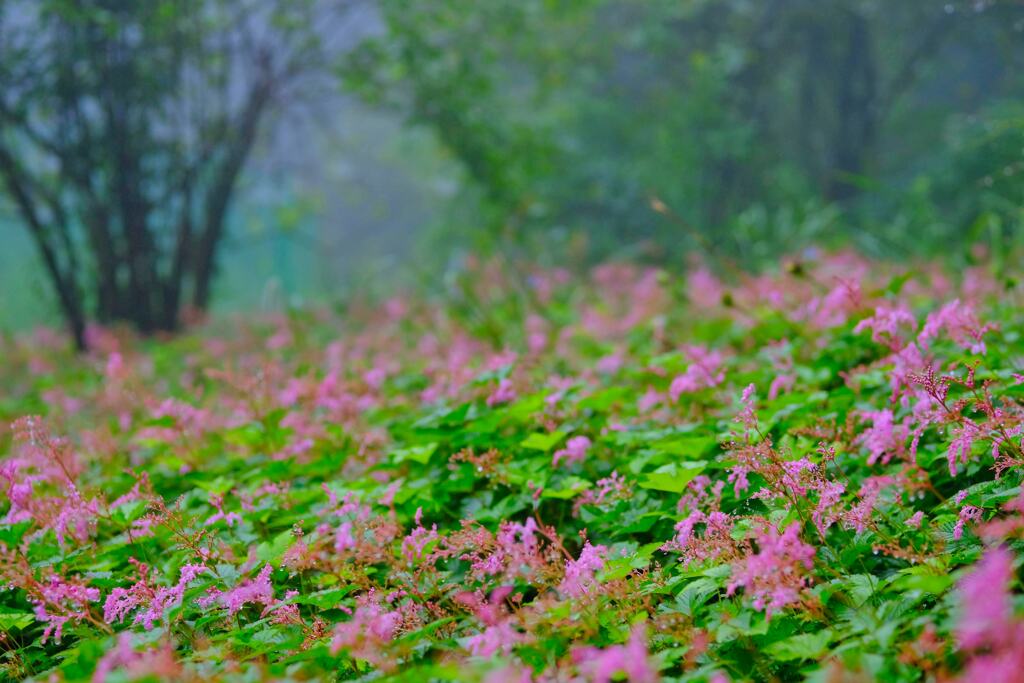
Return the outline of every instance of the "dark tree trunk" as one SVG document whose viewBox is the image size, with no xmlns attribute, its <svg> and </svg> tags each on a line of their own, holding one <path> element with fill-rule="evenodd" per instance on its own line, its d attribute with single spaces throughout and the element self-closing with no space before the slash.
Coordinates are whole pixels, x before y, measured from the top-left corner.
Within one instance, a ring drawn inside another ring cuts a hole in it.
<svg viewBox="0 0 1024 683">
<path fill-rule="evenodd" d="M 45 225 L 40 215 L 36 201 L 31 192 L 29 182 L 16 160 L 6 148 L 0 147 L 0 171 L 7 188 L 30 232 L 39 252 L 56 295 L 63 315 L 67 323 L 76 349 L 86 350 L 84 306 L 82 296 L 77 281 L 77 264 L 72 252 L 67 255 L 67 264 L 61 265 L 53 234 L 59 231 L 62 241 L 69 240 L 66 225 Z M 57 211 L 52 220 L 60 218 Z"/>
<path fill-rule="evenodd" d="M 186 3 L 167 14 L 170 5 L 136 2 L 37 3 L 33 0 L 12 1 L 19 9 L 0 1 L 0 28 L 5 29 L 0 46 L 0 178 L 32 236 L 77 347 L 84 349 L 86 321 L 93 316 L 104 324 L 126 322 L 143 334 L 178 330 L 182 305 L 206 309 L 232 198 L 266 110 L 283 88 L 309 69 L 322 67 L 318 42 L 297 23 L 277 22 L 281 15 L 309 19 L 302 9 L 292 14 L 289 0 L 267 0 L 275 9 L 251 18 L 244 12 L 223 16 L 211 9 L 221 3 Z M 32 18 L 34 31 L 20 31 L 23 19 Z"/>
<path fill-rule="evenodd" d="M 252 92 L 243 113 L 234 139 L 226 151 L 206 200 L 203 229 L 195 249 L 192 266 L 194 275 L 194 288 L 191 303 L 196 310 L 204 311 L 208 308 L 212 280 L 216 271 L 216 252 L 223 235 L 226 216 L 238 177 L 251 150 L 256 138 L 261 117 L 272 96 L 272 89 L 269 81 L 264 81 Z"/>
</svg>

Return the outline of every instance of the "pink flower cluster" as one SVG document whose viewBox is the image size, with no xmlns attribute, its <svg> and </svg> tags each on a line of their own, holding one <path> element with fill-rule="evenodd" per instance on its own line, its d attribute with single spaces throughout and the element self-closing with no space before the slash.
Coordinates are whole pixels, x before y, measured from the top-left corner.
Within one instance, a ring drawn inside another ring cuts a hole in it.
<svg viewBox="0 0 1024 683">
<path fill-rule="evenodd" d="M 552 466 L 558 468 L 560 461 L 570 465 L 584 460 L 588 450 L 591 445 L 591 440 L 585 436 L 576 436 L 570 438 L 567 442 L 565 448 L 557 450 L 553 456 Z"/>
<path fill-rule="evenodd" d="M 802 541 L 800 537 L 800 526 L 793 522 L 781 533 L 772 526 L 757 536 L 756 540 L 758 551 L 735 564 L 732 579 L 726 591 L 731 595 L 741 586 L 752 597 L 754 607 L 765 611 L 768 617 L 781 608 L 799 601 L 801 593 L 810 583 L 810 574 L 816 552 L 814 547 Z"/>
<path fill-rule="evenodd" d="M 178 584 L 168 587 L 154 587 L 149 582 L 149 567 L 145 564 L 132 560 L 139 574 L 139 581 L 127 588 L 119 587 L 112 589 L 104 604 L 104 620 L 111 624 L 120 623 L 131 611 L 139 609 L 133 620 L 133 624 L 142 624 L 146 630 L 151 630 L 156 622 L 163 618 L 166 608 L 181 604 L 185 589 L 199 576 L 209 570 L 203 565 L 188 564 L 181 566 Z"/>
<path fill-rule="evenodd" d="M 565 566 L 565 574 L 559 589 L 564 595 L 578 598 L 588 593 L 595 584 L 595 573 L 604 568 L 604 560 L 607 554 L 607 548 L 601 545 L 595 546 L 586 541 L 577 560 L 567 560 Z"/>
<path fill-rule="evenodd" d="M 961 612 L 956 628 L 957 643 L 968 653 L 967 664 L 960 678 L 964 683 L 978 681 L 1018 681 L 1024 668 L 1024 621 L 1015 618 L 1010 587 L 1014 579 L 1013 559 L 1009 551 L 1000 547 L 988 551 L 977 565 L 958 584 Z"/>
<path fill-rule="evenodd" d="M 642 625 L 637 625 L 633 630 L 628 642 L 623 645 L 614 645 L 606 648 L 582 647 L 574 649 L 572 655 L 583 680 L 593 683 L 608 683 L 619 676 L 632 683 L 657 683 L 659 676 L 650 661 L 645 640 L 645 631 Z"/>
</svg>

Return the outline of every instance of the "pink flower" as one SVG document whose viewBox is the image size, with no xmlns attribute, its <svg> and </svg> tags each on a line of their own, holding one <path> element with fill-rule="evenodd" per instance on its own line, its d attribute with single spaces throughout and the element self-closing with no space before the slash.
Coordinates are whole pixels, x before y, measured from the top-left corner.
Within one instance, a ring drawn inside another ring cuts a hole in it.
<svg viewBox="0 0 1024 683">
<path fill-rule="evenodd" d="M 374 390 L 379 390 L 387 378 L 388 374 L 387 370 L 381 367 L 374 367 L 364 374 L 363 378 L 367 385 L 369 387 Z"/>
<path fill-rule="evenodd" d="M 854 328 L 854 333 L 859 333 L 865 330 L 871 330 L 871 339 L 877 343 L 887 344 L 894 349 L 900 348 L 904 345 L 900 330 L 902 325 L 916 330 L 917 322 L 910 310 L 903 305 L 893 306 L 883 304 L 876 307 L 874 315 L 860 321 Z"/>
<path fill-rule="evenodd" d="M 178 584 L 170 587 L 152 587 L 148 581 L 149 569 L 147 565 L 135 562 L 141 579 L 129 588 L 114 588 L 104 603 L 104 618 L 110 625 L 121 621 L 132 611 L 139 608 L 145 608 L 136 614 L 133 623 L 143 625 L 146 630 L 151 630 L 154 626 L 155 622 L 162 618 L 166 609 L 181 603 L 186 587 L 201 574 L 208 571 L 207 566 L 188 564 L 181 566 Z"/>
<path fill-rule="evenodd" d="M 855 312 L 861 305 L 863 297 L 860 285 L 856 280 L 841 280 L 823 297 L 816 297 L 810 300 L 800 313 L 813 325 L 820 328 L 834 327 L 845 323 L 848 318 L 848 314 Z"/>
<path fill-rule="evenodd" d="M 733 519 L 726 513 L 715 511 L 707 514 L 695 509 L 687 517 L 675 525 L 676 537 L 661 547 L 663 551 L 682 553 L 684 567 L 691 564 L 717 560 L 732 553 L 736 546 L 731 536 L 733 528 Z M 695 532 L 698 524 L 704 524 L 704 533 L 700 536 Z"/>
<path fill-rule="evenodd" d="M 747 476 L 750 472 L 750 468 L 744 465 L 738 464 L 731 469 L 726 481 L 734 485 L 734 495 L 738 500 L 741 493 L 749 488 L 749 482 Z"/>
<path fill-rule="evenodd" d="M 229 528 L 236 523 L 241 523 L 242 519 L 241 515 L 236 512 L 231 512 L 225 513 L 223 506 L 223 496 L 212 494 L 209 497 L 209 504 L 218 511 L 205 520 L 205 526 L 210 526 L 223 519 Z"/>
<path fill-rule="evenodd" d="M 880 460 L 883 465 L 888 463 L 894 454 L 902 453 L 907 437 L 907 431 L 905 427 L 895 427 L 893 411 L 888 409 L 879 411 L 863 411 L 859 413 L 860 417 L 871 421 L 872 425 L 858 436 L 856 441 L 866 447 L 869 453 L 867 464 L 873 465 Z"/>
<path fill-rule="evenodd" d="M 606 648 L 586 647 L 574 648 L 572 655 L 583 680 L 595 683 L 608 683 L 621 674 L 630 683 L 655 683 L 658 679 L 658 674 L 650 663 L 645 638 L 644 627 L 639 623 L 633 630 L 629 641 L 623 645 L 614 645 Z"/>
<path fill-rule="evenodd" d="M 198 601 L 201 605 L 206 606 L 216 601 L 228 609 L 229 615 L 233 615 L 242 609 L 245 604 L 253 603 L 262 605 L 267 609 L 274 601 L 273 588 L 269 578 L 274 568 L 267 563 L 254 580 L 247 579 L 226 592 L 213 592 Z"/>
<path fill-rule="evenodd" d="M 481 633 L 468 638 L 466 644 L 467 649 L 475 656 L 490 659 L 499 654 L 505 656 L 509 655 L 517 644 L 524 640 L 524 635 L 514 628 L 510 620 L 504 620 L 486 627 Z"/>
<path fill-rule="evenodd" d="M 597 480 L 595 488 L 584 490 L 577 498 L 573 507 L 573 515 L 578 515 L 582 506 L 587 505 L 597 506 L 610 505 L 615 502 L 628 498 L 630 493 L 625 477 L 613 471 L 610 476 Z"/>
<path fill-rule="evenodd" d="M 897 480 L 893 477 L 885 475 L 867 477 L 861 484 L 858 501 L 844 516 L 844 526 L 855 529 L 859 533 L 864 531 L 870 523 L 875 506 L 883 490 L 896 484 Z"/>
<path fill-rule="evenodd" d="M 816 549 L 800 540 L 800 526 L 794 522 L 780 534 L 774 527 L 757 537 L 758 552 L 749 556 L 734 566 L 732 580 L 727 589 L 728 594 L 732 595 L 738 587 L 743 587 L 752 598 L 755 609 L 764 610 L 769 619 L 773 612 L 799 600 L 801 591 L 811 582 L 808 572 L 812 569 Z"/>
<path fill-rule="evenodd" d="M 962 538 L 964 527 L 969 522 L 978 523 L 981 519 L 982 510 L 975 506 L 967 505 L 962 508 L 958 516 L 958 520 L 955 525 L 953 533 L 953 538 L 958 541 Z"/>
<path fill-rule="evenodd" d="M 1015 629 L 1013 621 L 1012 602 L 1009 589 L 1014 576 L 1012 556 L 1006 549 L 1000 547 L 987 552 L 983 557 L 959 583 L 957 591 L 963 609 L 956 630 L 957 640 L 961 647 L 972 649 L 1004 642 L 1007 635 Z"/>
<path fill-rule="evenodd" d="M 436 524 L 429 530 L 423 527 L 421 523 L 422 517 L 422 507 L 418 507 L 415 517 L 416 528 L 407 536 L 403 539 L 402 546 L 402 553 L 409 565 L 413 565 L 423 559 L 426 546 L 439 538 Z"/>
<path fill-rule="evenodd" d="M 602 545 L 594 546 L 587 540 L 577 560 L 567 560 L 565 567 L 565 575 L 559 588 L 562 593 L 571 597 L 580 597 L 589 592 L 595 582 L 594 573 L 604 568 L 604 557 L 607 551 L 606 547 Z"/>
<path fill-rule="evenodd" d="M 988 551 L 959 583 L 957 589 L 961 610 L 955 633 L 959 646 L 966 651 L 967 662 L 960 680 L 966 683 L 977 681 L 1018 681 L 1024 668 L 1024 623 L 1014 618 L 1012 596 L 1010 590 L 1014 578 L 1013 557 L 1005 548 L 999 547 Z"/>
<path fill-rule="evenodd" d="M 487 397 L 486 404 L 491 407 L 511 402 L 516 399 L 517 395 L 513 387 L 511 379 L 503 377 L 500 381 L 498 386 L 492 394 Z"/>
<path fill-rule="evenodd" d="M 125 680 L 153 679 L 160 680 L 175 680 L 180 674 L 180 666 L 175 660 L 173 651 L 169 643 L 138 652 L 132 647 L 132 635 L 129 631 L 118 634 L 116 645 L 105 653 L 98 663 L 92 677 L 92 683 L 105 683 L 109 675 L 116 671 L 124 672 Z"/>
<path fill-rule="evenodd" d="M 465 558 L 473 561 L 472 570 L 488 577 L 499 574 L 507 569 L 511 575 L 540 567 L 545 562 L 539 555 L 539 544 L 536 536 L 538 529 L 536 521 L 529 517 L 524 523 L 506 521 L 501 523 L 495 538 L 497 547 L 491 554 Z"/>
<path fill-rule="evenodd" d="M 750 429 L 757 429 L 757 421 L 755 401 L 756 397 L 756 387 L 752 382 L 744 390 L 742 394 L 741 401 L 743 408 L 735 420 Z"/>
<path fill-rule="evenodd" d="M 598 372 L 605 374 L 614 374 L 618 372 L 624 364 L 624 360 L 621 352 L 617 352 L 603 357 L 597 361 L 595 367 Z"/>
<path fill-rule="evenodd" d="M 88 603 L 99 601 L 100 593 L 98 589 L 86 587 L 81 583 L 66 580 L 55 574 L 50 576 L 48 581 L 39 585 L 39 595 L 28 597 L 34 605 L 34 611 L 38 620 L 46 624 L 41 640 L 43 644 L 52 636 L 57 643 L 61 642 L 64 625 L 70 622 L 79 623 L 88 617 Z"/>
<path fill-rule="evenodd" d="M 796 381 L 796 375 L 791 373 L 783 373 L 776 376 L 772 381 L 769 387 L 768 398 L 771 401 L 777 398 L 780 393 L 784 391 L 792 390 Z"/>
<path fill-rule="evenodd" d="M 357 543 L 353 531 L 353 523 L 350 521 L 344 521 L 339 526 L 336 532 L 334 547 L 336 552 L 340 553 L 356 547 Z"/>
<path fill-rule="evenodd" d="M 724 381 L 725 375 L 722 365 L 724 361 L 724 357 L 719 351 L 711 350 L 698 346 L 689 346 L 684 350 L 691 362 L 684 373 L 674 378 L 669 387 L 669 396 L 673 402 L 677 402 L 683 393 L 691 393 L 701 389 L 715 387 Z"/>
<path fill-rule="evenodd" d="M 557 467 L 560 461 L 564 460 L 568 464 L 584 461 L 588 449 L 591 445 L 590 439 L 585 436 L 576 436 L 569 439 L 565 448 L 555 452 L 553 458 L 552 466 Z"/>
<path fill-rule="evenodd" d="M 637 408 L 640 413 L 646 413 L 664 401 L 662 394 L 652 387 L 648 387 L 644 394 L 637 400 Z"/>
<path fill-rule="evenodd" d="M 925 346 L 944 329 L 952 340 L 962 347 L 976 354 L 985 354 L 986 348 L 983 338 L 984 334 L 994 328 L 990 325 L 981 325 L 978 320 L 973 308 L 969 305 L 963 304 L 957 299 L 948 303 L 939 310 L 930 314 L 918 337 L 919 343 Z"/>
<path fill-rule="evenodd" d="M 906 520 L 905 524 L 910 528 L 915 529 L 919 529 L 923 521 L 924 514 L 923 511 L 918 511 Z"/>
<path fill-rule="evenodd" d="M 296 624 L 302 623 L 298 605 L 293 603 L 287 602 L 300 595 L 298 590 L 290 590 L 285 593 L 284 600 L 277 601 L 266 610 L 265 613 L 272 613 L 271 622 L 279 625 Z"/>
<path fill-rule="evenodd" d="M 819 484 L 815 489 L 820 497 L 812 516 L 812 520 L 819 531 L 824 532 L 842 516 L 841 500 L 846 488 L 844 484 L 833 481 L 826 481 Z"/>
<path fill-rule="evenodd" d="M 705 266 L 699 265 L 690 270 L 686 279 L 686 296 L 697 308 L 710 309 L 720 306 L 726 291 L 720 280 Z"/>
<path fill-rule="evenodd" d="M 392 641 L 403 622 L 402 611 L 386 609 L 380 602 L 378 594 L 372 592 L 360 599 L 361 603 L 352 614 L 351 620 L 335 625 L 329 651 L 334 654 L 345 649 L 353 656 L 379 665 L 386 660 L 385 646 Z"/>
<path fill-rule="evenodd" d="M 116 381 L 124 379 L 127 374 L 127 372 L 122 355 L 119 351 L 114 351 L 109 356 L 105 368 L 105 374 L 108 381 Z"/>
<path fill-rule="evenodd" d="M 953 431 L 954 437 L 947 450 L 947 457 L 950 475 L 954 477 L 957 476 L 957 460 L 965 465 L 968 463 L 974 441 L 981 437 L 981 431 L 977 424 L 966 418 L 963 423 L 956 426 Z"/>
</svg>

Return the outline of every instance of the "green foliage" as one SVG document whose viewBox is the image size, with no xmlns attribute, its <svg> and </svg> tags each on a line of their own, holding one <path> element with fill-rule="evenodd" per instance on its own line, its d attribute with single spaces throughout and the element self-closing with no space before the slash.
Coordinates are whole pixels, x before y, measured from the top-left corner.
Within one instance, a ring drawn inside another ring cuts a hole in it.
<svg viewBox="0 0 1024 683">
<path fill-rule="evenodd" d="M 758 265 L 800 245 L 847 239 L 877 253 L 941 251 L 950 239 L 977 238 L 976 222 L 992 225 L 991 207 L 972 211 L 979 181 L 1021 164 L 1023 149 L 1001 134 L 1009 119 L 997 112 L 1000 101 L 1021 97 L 1023 9 L 1010 3 L 841 1 L 752 2 L 731 0 L 681 2 L 600 0 L 566 3 L 526 0 L 487 2 L 382 2 L 387 31 L 361 45 L 342 69 L 347 83 L 369 101 L 398 108 L 412 124 L 431 128 L 466 170 L 467 186 L 441 231 L 449 238 L 465 226 L 467 240 L 530 243 L 539 251 L 575 232 L 586 234 L 592 255 L 639 249 L 642 254 L 666 259 L 694 249 L 728 254 Z M 947 139 L 949 129 L 965 116 L 990 135 L 987 149 L 977 138 L 965 147 Z M 1016 232 L 1021 217 L 1004 203 L 997 232 Z M 903 198 L 915 178 L 924 189 L 917 206 Z M 651 212 L 652 199 L 669 210 Z M 948 204 L 968 205 L 950 214 Z"/>
<path fill-rule="evenodd" d="M 1010 657 L 1005 640 L 965 645 L 965 576 L 998 545 L 1020 552 L 1023 412 L 1019 291 L 977 266 L 955 285 L 938 268 L 905 271 L 843 253 L 726 285 L 704 271 L 683 277 L 616 263 L 582 276 L 487 260 L 462 276 L 479 298 L 438 303 L 410 297 L 371 305 L 353 301 L 340 319 L 322 311 L 213 326 L 161 345 L 97 329 L 92 355 L 72 357 L 47 333 L 3 342 L 1 419 L 16 424 L 0 437 L 0 620 L 3 670 L 9 679 L 96 680 L 486 680 L 503 673 L 597 680 L 734 681 L 816 681 L 844 675 L 908 683 L 977 670 L 991 653 Z M 991 585 L 994 626 L 1018 634 L 1022 623 L 1003 595 L 1012 579 Z"/>
</svg>

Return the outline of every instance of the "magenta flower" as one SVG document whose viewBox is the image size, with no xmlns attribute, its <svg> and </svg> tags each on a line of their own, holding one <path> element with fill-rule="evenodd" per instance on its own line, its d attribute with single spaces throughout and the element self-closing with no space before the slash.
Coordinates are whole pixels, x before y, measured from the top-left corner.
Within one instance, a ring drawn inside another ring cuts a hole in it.
<svg viewBox="0 0 1024 683">
<path fill-rule="evenodd" d="M 956 631 L 957 640 L 961 647 L 970 649 L 1001 644 L 1011 632 L 1018 628 L 1013 619 L 1011 598 L 1009 590 L 1014 574 L 1012 556 L 1006 549 L 1000 547 L 987 552 L 983 557 L 959 583 L 957 590 L 962 608 Z"/>
<path fill-rule="evenodd" d="M 208 606 L 216 602 L 227 608 L 229 615 L 233 615 L 240 611 L 245 605 L 250 603 L 262 605 L 266 608 L 270 607 L 274 602 L 273 588 L 269 579 L 274 567 L 267 563 L 254 580 L 247 579 L 228 591 L 223 592 L 214 590 L 204 597 L 197 601 L 201 606 Z"/>
<path fill-rule="evenodd" d="M 510 620 L 504 620 L 495 624 L 487 626 L 482 632 L 467 639 L 466 647 L 472 655 L 488 659 L 500 654 L 506 656 L 510 654 L 515 646 L 524 640 L 524 635 L 514 628 Z"/>
<path fill-rule="evenodd" d="M 142 609 L 134 617 L 133 624 L 142 624 L 146 630 L 151 630 L 156 622 L 162 618 L 166 609 L 182 603 L 185 588 L 201 574 L 208 571 L 207 566 L 188 564 L 181 566 L 178 583 L 170 587 L 154 587 L 149 584 L 149 569 L 147 565 L 136 562 L 140 577 L 138 581 L 129 588 L 114 588 L 108 596 L 104 604 L 104 620 L 111 624 L 119 623 L 131 612 L 137 609 Z"/>
<path fill-rule="evenodd" d="M 173 650 L 169 643 L 136 652 L 132 644 L 132 635 L 129 631 L 118 634 L 116 645 L 105 653 L 98 663 L 92 677 L 92 683 L 105 683 L 110 675 L 115 672 L 120 672 L 124 680 L 154 679 L 159 680 L 173 680 L 180 675 L 180 666 L 174 657 Z"/>
<path fill-rule="evenodd" d="M 659 677 L 649 660 L 645 639 L 644 627 L 639 623 L 633 630 L 629 641 L 623 645 L 614 645 L 606 648 L 582 647 L 574 649 L 572 655 L 583 680 L 593 683 L 609 683 L 619 675 L 632 683 L 656 683 Z"/>
<path fill-rule="evenodd" d="M 585 436 L 575 436 L 568 440 L 565 448 L 556 451 L 553 456 L 552 467 L 558 467 L 559 463 L 564 460 L 567 465 L 584 461 L 588 449 L 591 445 L 590 439 Z"/>
<path fill-rule="evenodd" d="M 869 456 L 866 464 L 872 465 L 880 461 L 883 465 L 888 463 L 892 456 L 902 453 L 907 439 L 907 431 L 905 427 L 899 427 L 894 424 L 894 415 L 892 410 L 887 409 L 879 411 L 865 411 L 858 413 L 861 418 L 871 421 L 872 425 L 857 437 L 857 442 L 868 448 Z"/>
<path fill-rule="evenodd" d="M 595 583 L 595 573 L 604 568 L 604 558 L 607 551 L 606 547 L 601 545 L 593 546 L 587 540 L 577 560 L 567 560 L 565 567 L 565 574 L 559 589 L 563 594 L 572 597 L 580 597 L 588 593 Z"/>
<path fill-rule="evenodd" d="M 756 398 L 756 387 L 752 382 L 743 390 L 741 398 L 741 404 L 743 407 L 740 413 L 736 416 L 736 421 L 744 425 L 749 429 L 757 429 L 757 420 L 755 400 Z"/>
<path fill-rule="evenodd" d="M 990 325 L 982 325 L 979 321 L 973 307 L 968 304 L 961 303 L 959 299 L 955 299 L 929 315 L 918 337 L 919 343 L 925 346 L 933 339 L 937 337 L 941 331 L 945 330 L 951 339 L 962 347 L 976 354 L 986 354 L 986 347 L 983 338 L 986 333 L 994 328 Z"/>
<path fill-rule="evenodd" d="M 63 627 L 69 622 L 79 623 L 88 618 L 89 603 L 98 601 L 100 596 L 99 589 L 87 587 L 80 582 L 66 580 L 54 573 L 46 582 L 39 585 L 39 596 L 30 596 L 30 601 L 34 603 L 34 611 L 38 620 L 46 624 L 41 640 L 43 644 L 52 636 L 55 642 L 60 643 L 63 635 Z"/>
<path fill-rule="evenodd" d="M 690 346 L 685 349 L 685 353 L 691 362 L 684 373 L 674 378 L 669 387 L 669 396 L 673 402 L 678 402 L 682 394 L 695 392 L 701 389 L 714 387 L 722 383 L 725 379 L 725 374 L 722 368 L 724 357 L 721 352 L 698 346 Z"/>
<path fill-rule="evenodd" d="M 982 558 L 958 584 L 957 589 L 961 610 L 955 632 L 958 645 L 968 653 L 968 660 L 960 680 L 966 683 L 977 681 L 1017 681 L 1024 667 L 1024 623 L 1014 617 L 1010 588 L 1014 578 L 1013 556 L 1006 548 L 999 547 L 986 552 Z"/>
<path fill-rule="evenodd" d="M 813 562 L 816 552 L 814 547 L 803 542 L 800 538 L 800 526 L 793 522 L 781 534 L 773 527 L 757 536 L 758 552 L 737 563 L 733 568 L 733 577 L 727 589 L 728 594 L 732 595 L 738 587 L 743 587 L 746 593 L 752 597 L 754 608 L 766 611 L 766 616 L 770 618 L 772 613 L 799 600 L 801 591 L 811 582 L 809 572 L 813 567 Z"/>
<path fill-rule="evenodd" d="M 497 388 L 487 397 L 486 404 L 490 407 L 494 407 L 498 405 L 509 403 L 515 400 L 517 395 L 510 378 L 505 378 L 501 379 Z"/>
<path fill-rule="evenodd" d="M 974 441 L 981 438 L 981 430 L 978 425 L 969 419 L 965 419 L 962 423 L 953 428 L 953 438 L 947 450 L 947 457 L 950 475 L 955 477 L 957 473 L 957 461 L 965 465 L 969 462 Z"/>
<path fill-rule="evenodd" d="M 859 333 L 865 330 L 871 330 L 871 339 L 877 343 L 887 344 L 895 350 L 904 346 L 904 340 L 901 334 L 901 328 L 906 327 L 912 330 L 916 329 L 917 322 L 911 311 L 903 305 L 891 306 L 883 304 L 876 307 L 874 315 L 860 321 L 854 328 L 854 333 Z"/>
</svg>

